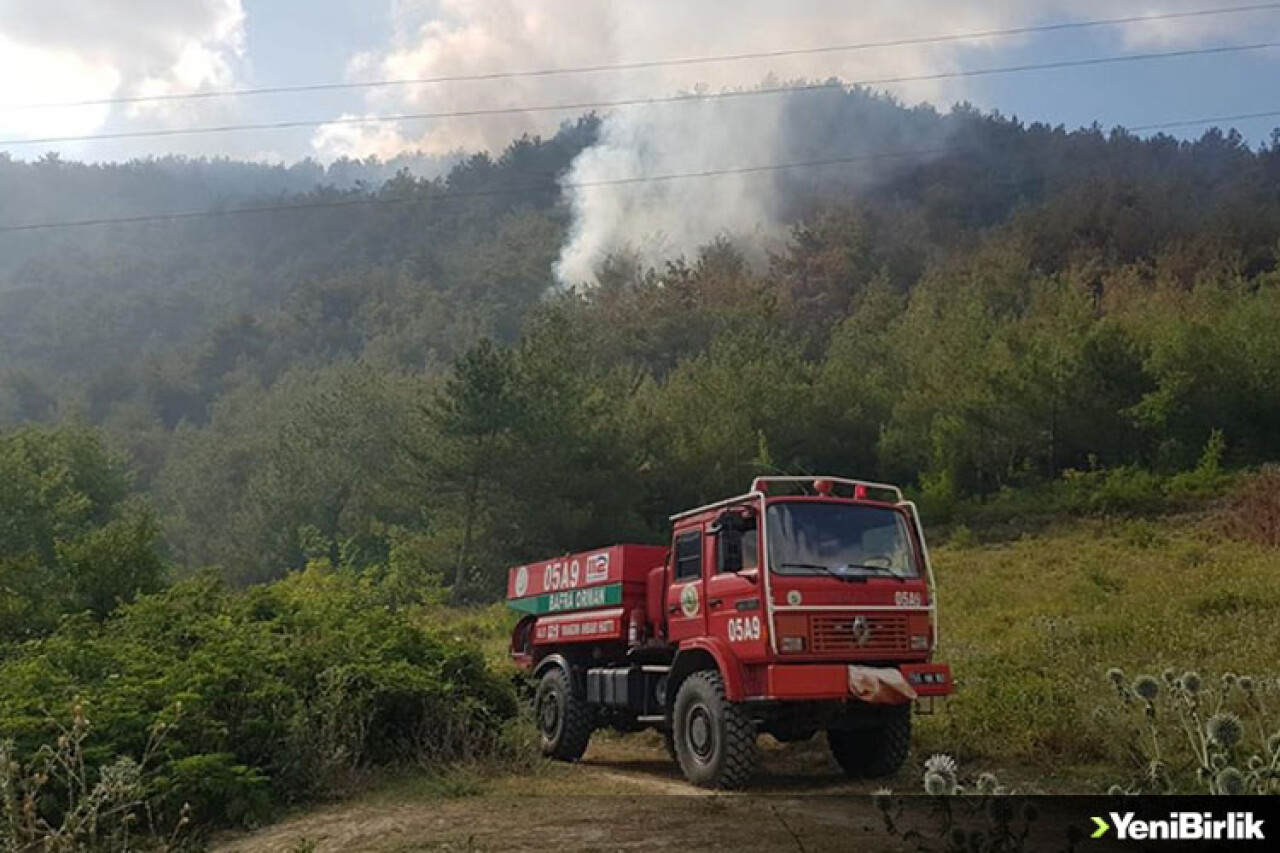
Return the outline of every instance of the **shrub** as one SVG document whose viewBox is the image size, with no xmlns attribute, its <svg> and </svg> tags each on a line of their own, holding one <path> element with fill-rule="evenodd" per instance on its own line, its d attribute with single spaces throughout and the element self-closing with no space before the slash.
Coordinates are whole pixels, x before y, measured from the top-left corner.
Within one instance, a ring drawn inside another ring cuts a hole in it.
<svg viewBox="0 0 1280 853">
<path fill-rule="evenodd" d="M 1223 431 L 1215 429 L 1211 433 L 1196 467 L 1189 471 L 1181 472 L 1170 477 L 1164 489 L 1169 501 L 1176 506 L 1185 506 L 1203 502 L 1221 494 L 1233 478 L 1221 468 L 1226 446 Z"/>
<path fill-rule="evenodd" d="M 953 518 L 958 502 L 958 492 L 954 476 L 948 469 L 935 474 L 921 474 L 919 504 L 922 517 L 929 523 L 945 523 Z"/>
<path fill-rule="evenodd" d="M 1165 505 L 1161 478 L 1152 472 L 1136 467 L 1125 466 L 1091 471 L 1064 471 L 1067 509 L 1078 514 L 1121 514 L 1158 512 Z"/>
<path fill-rule="evenodd" d="M 399 762 L 437 764 L 471 758 L 497 748 L 516 707 L 512 687 L 490 671 L 475 646 L 431 631 L 405 613 L 376 603 L 375 595 L 355 577 L 313 567 L 274 584 L 233 595 L 211 576 L 200 576 L 126 606 L 101 626 L 86 618 L 68 620 L 52 636 L 20 646 L 0 667 L 0 737 L 13 739 L 16 755 L 35 755 L 52 732 L 43 708 L 66 706 L 77 696 L 95 725 L 84 752 L 96 766 L 143 753 L 157 718 L 172 726 L 157 762 L 150 804 L 172 824 L 186 801 L 200 824 L 251 824 L 262 819 L 272 805 L 346 789 L 367 768 Z"/>
<path fill-rule="evenodd" d="M 962 524 L 956 526 L 952 531 L 947 543 L 952 547 L 957 548 L 964 549 L 976 547 L 979 543 L 977 537 L 967 525 Z"/>
</svg>

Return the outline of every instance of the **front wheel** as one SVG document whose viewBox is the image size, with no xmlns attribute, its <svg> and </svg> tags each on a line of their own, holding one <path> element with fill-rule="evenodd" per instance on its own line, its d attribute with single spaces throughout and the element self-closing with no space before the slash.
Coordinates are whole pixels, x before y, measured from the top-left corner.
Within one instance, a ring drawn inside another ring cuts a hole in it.
<svg viewBox="0 0 1280 853">
<path fill-rule="evenodd" d="M 568 673 L 559 668 L 553 668 L 543 676 L 537 688 L 534 706 L 536 724 L 541 736 L 542 755 L 566 761 L 577 761 L 587 749 L 593 727 L 591 709 L 584 700 L 573 693 Z"/>
<path fill-rule="evenodd" d="M 885 707 L 873 725 L 852 730 L 828 730 L 828 740 L 832 755 L 848 778 L 852 779 L 885 777 L 891 775 L 901 768 L 908 756 L 912 724 L 911 704 Z"/>
<path fill-rule="evenodd" d="M 714 671 L 701 671 L 690 675 L 681 685 L 676 697 L 673 716 L 673 739 L 677 759 L 686 778 L 695 785 L 709 788 L 728 789 L 741 787 L 752 775 L 759 761 L 755 725 L 740 706 L 727 700 L 721 675 Z"/>
</svg>

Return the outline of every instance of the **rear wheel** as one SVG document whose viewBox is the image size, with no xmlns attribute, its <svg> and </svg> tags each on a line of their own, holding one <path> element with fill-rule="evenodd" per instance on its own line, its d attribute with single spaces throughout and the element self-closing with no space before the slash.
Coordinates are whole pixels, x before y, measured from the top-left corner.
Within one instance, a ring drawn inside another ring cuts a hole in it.
<svg viewBox="0 0 1280 853">
<path fill-rule="evenodd" d="M 902 767 L 908 755 L 911 731 L 911 704 L 885 707 L 873 724 L 851 730 L 828 730 L 828 740 L 832 754 L 848 778 L 877 778 L 891 775 Z"/>
<path fill-rule="evenodd" d="M 566 761 L 574 761 L 580 758 L 587 748 L 593 727 L 591 709 L 582 698 L 574 695 L 568 675 L 564 670 L 557 667 L 550 670 L 543 676 L 536 691 L 534 707 L 536 724 L 541 736 L 541 746 L 543 755 Z"/>
<path fill-rule="evenodd" d="M 752 775 L 759 761 L 755 726 L 740 706 L 726 699 L 722 677 L 717 671 L 701 671 L 691 675 L 682 683 L 676 696 L 673 718 L 673 739 L 677 759 L 686 778 L 694 784 L 703 787 L 725 789 L 741 787 Z"/>
</svg>

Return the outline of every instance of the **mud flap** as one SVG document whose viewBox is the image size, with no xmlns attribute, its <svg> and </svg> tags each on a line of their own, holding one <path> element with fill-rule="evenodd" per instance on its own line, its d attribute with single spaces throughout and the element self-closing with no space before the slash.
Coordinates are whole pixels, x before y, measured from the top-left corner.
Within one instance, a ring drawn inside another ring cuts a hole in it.
<svg viewBox="0 0 1280 853">
<path fill-rule="evenodd" d="M 868 704 L 885 705 L 899 705 L 911 702 L 917 698 L 917 692 L 907 681 L 898 669 L 890 668 L 882 668 L 851 665 L 848 668 L 848 687 L 852 696 Z"/>
</svg>

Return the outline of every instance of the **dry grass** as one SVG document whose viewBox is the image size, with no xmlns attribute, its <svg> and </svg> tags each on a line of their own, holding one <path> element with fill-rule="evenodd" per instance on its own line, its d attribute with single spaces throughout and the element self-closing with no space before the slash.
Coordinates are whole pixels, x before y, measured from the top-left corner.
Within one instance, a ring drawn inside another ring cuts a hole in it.
<svg viewBox="0 0 1280 853">
<path fill-rule="evenodd" d="M 1217 514 L 1217 521 L 1223 533 L 1230 538 L 1280 548 L 1280 466 L 1267 466 L 1256 475 L 1248 479 Z"/>
<path fill-rule="evenodd" d="M 1196 669 L 1204 673 L 1249 672 L 1266 677 L 1280 670 L 1280 552 L 1267 546 L 1224 539 L 1208 520 L 1186 517 L 1153 522 L 1088 522 L 1012 543 L 974 548 L 939 548 L 935 558 L 939 577 L 943 658 L 955 668 L 958 692 L 942 713 L 922 727 L 925 747 L 957 752 L 964 757 L 1015 763 L 1036 761 L 1054 769 L 1081 765 L 1103 768 L 1115 758 L 1114 732 L 1099 724 L 1098 709 L 1111 701 L 1104 673 L 1113 666 L 1130 673 Z"/>
</svg>

